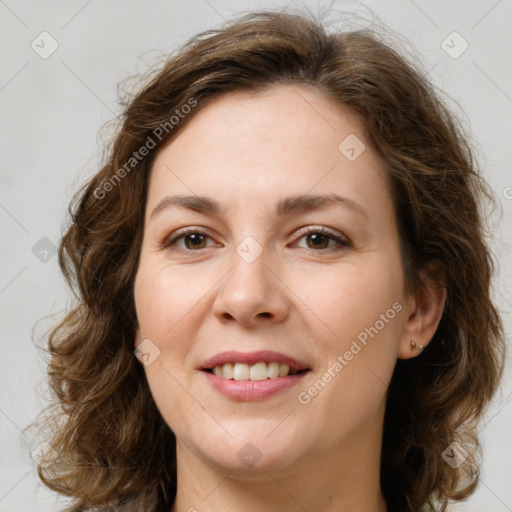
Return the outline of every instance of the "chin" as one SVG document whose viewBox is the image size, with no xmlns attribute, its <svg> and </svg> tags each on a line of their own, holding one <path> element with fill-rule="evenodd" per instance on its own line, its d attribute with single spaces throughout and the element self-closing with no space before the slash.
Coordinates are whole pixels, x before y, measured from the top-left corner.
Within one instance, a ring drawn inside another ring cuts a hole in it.
<svg viewBox="0 0 512 512">
<path fill-rule="evenodd" d="M 304 448 L 304 441 L 298 436 L 294 436 L 289 425 L 278 434 L 276 427 L 279 423 L 274 420 L 263 420 L 249 420 L 223 423 L 226 429 L 231 433 L 233 437 L 226 433 L 221 442 L 218 435 L 214 436 L 207 432 L 197 438 L 203 441 L 203 443 L 194 443 L 203 456 L 213 464 L 226 471 L 235 471 L 239 474 L 254 475 L 263 472 L 271 472 L 285 469 L 296 463 Z M 210 448 L 205 451 L 204 441 L 207 439 L 206 444 Z M 300 453 L 298 447 L 302 447 Z"/>
</svg>

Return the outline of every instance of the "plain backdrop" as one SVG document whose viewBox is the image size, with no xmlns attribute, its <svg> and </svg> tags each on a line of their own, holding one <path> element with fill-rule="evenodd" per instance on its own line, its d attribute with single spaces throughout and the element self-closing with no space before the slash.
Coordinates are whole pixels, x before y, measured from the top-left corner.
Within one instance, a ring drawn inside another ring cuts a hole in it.
<svg viewBox="0 0 512 512">
<path fill-rule="evenodd" d="M 39 483 L 30 453 L 36 447 L 24 431 L 44 404 L 45 385 L 44 362 L 36 346 L 50 327 L 61 318 L 71 298 L 59 270 L 55 252 L 67 218 L 67 207 L 74 192 L 97 170 L 101 158 L 100 127 L 119 113 L 116 86 L 123 78 L 143 72 L 199 31 L 215 27 L 243 10 L 280 9 L 293 2 L 204 0 L 176 1 L 92 0 L 30 1 L 0 0 L 0 109 L 2 120 L 0 127 L 0 215 L 2 255 L 0 273 L 1 356 L 0 361 L 0 512 L 56 511 L 63 503 Z M 498 207 L 491 219 L 496 228 L 493 247 L 499 262 L 494 294 L 504 317 L 507 334 L 511 333 L 512 285 L 512 141 L 511 137 L 512 119 L 512 2 L 508 0 L 455 1 L 395 0 L 383 2 L 333 2 L 332 11 L 352 11 L 367 17 L 371 11 L 403 39 L 433 81 L 449 98 L 450 104 L 471 131 L 485 175 L 496 193 Z M 484 452 L 481 482 L 475 495 L 452 510 L 491 512 L 512 511 L 512 381 L 509 367 L 501 390 L 480 429 Z M 328 2 L 302 2 L 313 11 L 329 8 Z"/>
</svg>

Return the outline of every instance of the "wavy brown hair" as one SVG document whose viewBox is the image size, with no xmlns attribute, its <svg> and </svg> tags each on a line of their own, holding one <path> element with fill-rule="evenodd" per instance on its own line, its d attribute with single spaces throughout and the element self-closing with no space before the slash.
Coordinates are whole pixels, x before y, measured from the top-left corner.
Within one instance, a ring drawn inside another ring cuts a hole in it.
<svg viewBox="0 0 512 512">
<path fill-rule="evenodd" d="M 494 263 L 486 240 L 485 207 L 493 197 L 479 170 L 465 132 L 420 70 L 369 29 L 329 32 L 314 16 L 292 13 L 257 12 L 240 17 L 219 29 L 200 33 L 167 60 L 163 67 L 125 104 L 120 127 L 109 147 L 106 163 L 76 195 L 70 207 L 71 221 L 59 245 L 59 264 L 70 287 L 74 290 L 77 304 L 49 334 L 49 382 L 55 398 L 45 420 L 51 435 L 46 438 L 59 455 L 52 463 L 38 468 L 43 483 L 74 500 L 69 510 L 169 511 L 176 493 L 175 438 L 155 407 L 143 370 L 133 353 L 134 331 L 137 325 L 133 289 L 141 243 L 149 173 L 157 152 L 175 136 L 197 112 L 217 96 L 235 91 L 263 91 L 278 84 L 306 87 L 355 114 L 364 126 L 365 135 L 388 169 L 400 233 L 405 282 L 410 291 L 420 284 L 420 273 L 435 259 L 443 264 L 447 300 L 435 337 L 420 357 L 398 361 L 388 391 L 381 464 L 381 486 L 389 512 L 415 512 L 423 508 L 442 512 L 450 501 L 468 497 L 477 486 L 479 462 L 477 424 L 498 385 L 503 369 L 504 338 L 501 320 L 490 295 Z M 470 452 L 467 461 L 455 470 L 440 455 L 455 440 Z M 141 158 L 141 147 L 150 145 L 148 136 L 155 145 Z"/>
</svg>

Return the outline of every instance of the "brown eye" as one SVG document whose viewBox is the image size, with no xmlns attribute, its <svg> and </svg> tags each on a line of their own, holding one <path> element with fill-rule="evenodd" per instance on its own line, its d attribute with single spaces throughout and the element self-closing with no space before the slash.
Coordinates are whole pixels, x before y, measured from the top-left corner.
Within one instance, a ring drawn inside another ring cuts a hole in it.
<svg viewBox="0 0 512 512">
<path fill-rule="evenodd" d="M 349 242 L 341 237 L 322 228 L 309 228 L 308 231 L 299 238 L 299 242 L 305 239 L 306 243 L 305 246 L 298 243 L 298 245 L 310 250 L 317 251 L 336 249 L 341 249 L 352 246 Z M 179 232 L 179 231 L 169 238 L 164 244 L 166 248 L 192 252 L 207 248 L 213 244 L 208 245 L 208 240 L 212 241 L 211 237 L 207 234 L 201 231 L 194 229 L 189 229 Z"/>
<path fill-rule="evenodd" d="M 327 229 L 319 227 L 317 228 L 309 227 L 307 231 L 300 237 L 297 243 L 299 247 L 301 247 L 315 251 L 326 251 L 343 249 L 351 246 L 350 242 L 339 235 L 326 230 Z M 305 244 L 300 242 L 305 239 Z"/>
<path fill-rule="evenodd" d="M 184 244 L 187 249 L 201 249 L 205 247 L 207 238 L 205 235 L 198 233 L 183 236 Z"/>
<path fill-rule="evenodd" d="M 308 240 L 308 248 L 315 249 L 324 249 L 328 247 L 330 239 L 329 237 L 323 234 L 319 233 L 314 233 L 306 235 L 306 240 Z"/>
<path fill-rule="evenodd" d="M 172 250 L 174 249 L 184 251 L 192 252 L 206 248 L 215 244 L 208 244 L 208 240 L 212 240 L 209 235 L 196 229 L 189 229 L 185 230 L 182 230 L 175 233 L 163 244 L 163 247 Z"/>
</svg>

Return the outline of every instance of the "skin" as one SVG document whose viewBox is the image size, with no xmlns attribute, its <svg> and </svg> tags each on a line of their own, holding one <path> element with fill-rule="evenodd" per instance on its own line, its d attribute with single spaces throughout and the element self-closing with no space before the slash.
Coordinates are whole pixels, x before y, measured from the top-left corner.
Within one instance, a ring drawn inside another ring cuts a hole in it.
<svg viewBox="0 0 512 512">
<path fill-rule="evenodd" d="M 134 344 L 148 338 L 161 352 L 145 369 L 150 389 L 161 414 L 177 438 L 178 492 L 172 512 L 191 511 L 386 511 L 379 483 L 381 441 L 386 392 L 397 358 L 406 359 L 420 355 L 409 343 L 426 346 L 436 331 L 445 302 L 445 290 L 427 285 L 410 294 L 404 287 L 397 224 L 383 164 L 365 138 L 357 118 L 310 89 L 280 85 L 261 93 L 231 93 L 218 97 L 193 116 L 183 130 L 156 156 L 150 180 L 140 261 L 135 283 L 135 301 L 139 325 Z M 214 390 L 198 367 L 210 356 L 229 350 L 245 352 L 268 349 L 278 351 L 306 362 L 312 368 L 299 385 L 261 401 L 246 402 L 230 400 Z M 306 405 L 298 400 L 298 394 L 308 390 L 350 347 L 353 340 L 397 303 L 402 307 L 361 349 Z M 343 205 L 330 205 L 278 218 L 275 203 L 286 197 L 305 194 L 329 194 L 333 191 L 359 204 L 366 212 L 365 216 Z M 217 216 L 172 205 L 151 218 L 151 213 L 164 196 L 177 194 L 206 196 L 219 202 L 222 210 Z M 349 134 L 355 134 L 367 148 L 352 162 L 337 147 Z M 189 225 L 208 235 L 200 247 L 183 237 L 164 247 L 171 234 Z M 263 252 L 250 264 L 235 251 L 248 235 L 256 240 Z M 313 239 L 304 232 L 306 227 L 322 227 L 350 242 L 348 248 L 327 237 Z M 250 441 L 262 458 L 250 468 L 236 454 Z"/>
</svg>

